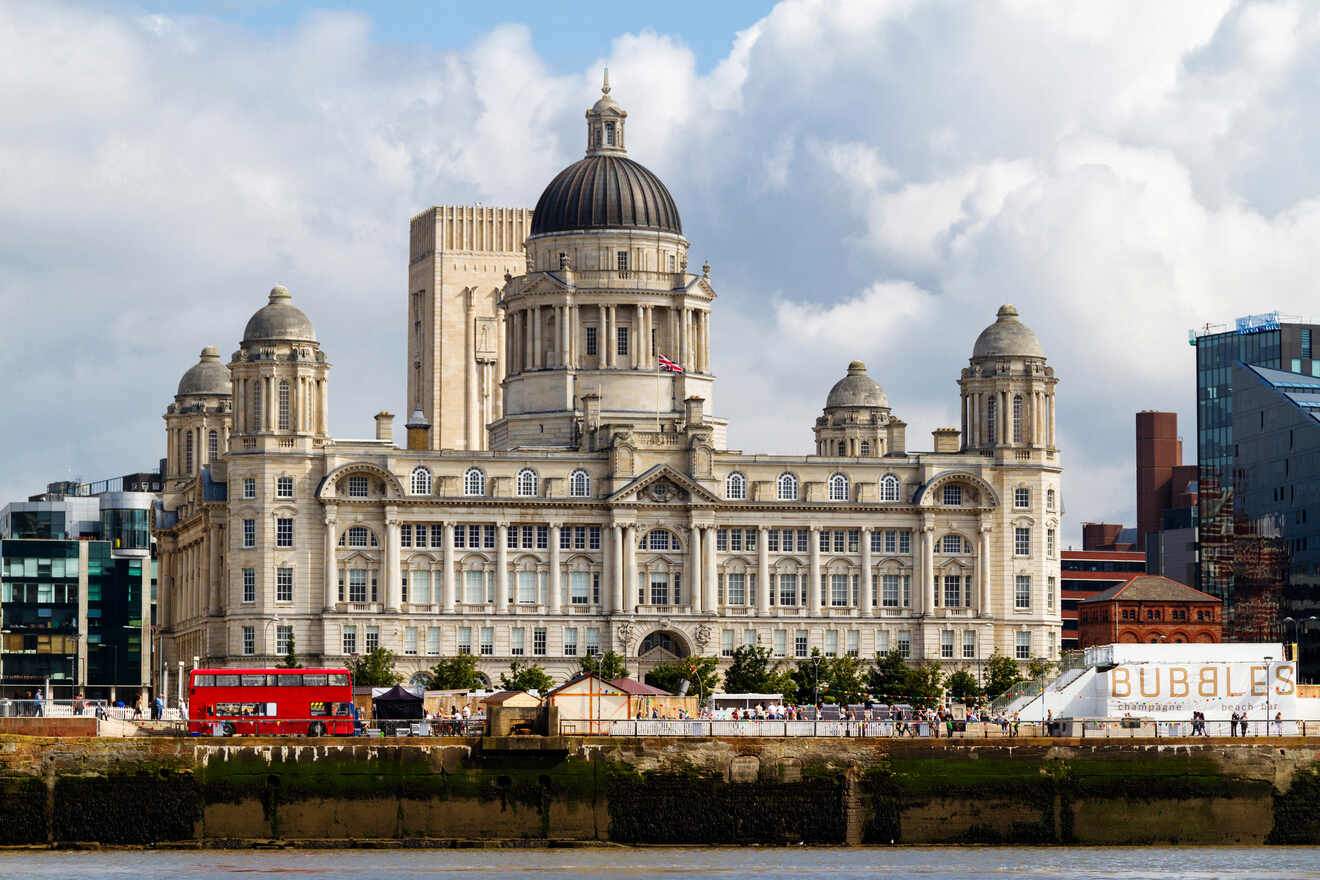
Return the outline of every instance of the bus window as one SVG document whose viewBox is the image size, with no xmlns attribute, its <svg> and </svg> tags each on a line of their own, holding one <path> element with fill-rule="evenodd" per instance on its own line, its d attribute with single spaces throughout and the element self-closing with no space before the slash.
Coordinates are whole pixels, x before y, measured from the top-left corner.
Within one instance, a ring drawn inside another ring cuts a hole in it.
<svg viewBox="0 0 1320 880">
<path fill-rule="evenodd" d="M 329 684 L 335 686 L 349 686 L 349 677 L 347 674 L 339 673 L 331 673 L 329 676 Z"/>
<path fill-rule="evenodd" d="M 239 675 L 233 674 L 221 674 L 215 676 L 215 686 L 222 687 L 239 687 L 240 679 Z"/>
<path fill-rule="evenodd" d="M 287 687 L 291 686 L 295 687 L 303 685 L 303 676 L 298 673 L 281 673 L 273 677 L 278 686 Z"/>
<path fill-rule="evenodd" d="M 329 704 L 323 701 L 313 701 L 309 703 L 309 712 L 311 717 L 316 717 L 325 716 L 331 714 L 329 708 Z"/>
<path fill-rule="evenodd" d="M 250 687 L 256 686 L 261 687 L 267 685 L 267 676 L 263 674 L 243 674 L 240 676 L 241 686 Z"/>
<path fill-rule="evenodd" d="M 210 674 L 201 674 L 194 676 L 193 683 L 193 687 L 211 687 L 215 686 L 215 676 Z"/>
<path fill-rule="evenodd" d="M 328 674 L 312 674 L 308 673 L 303 675 L 303 686 L 311 687 L 312 686 L 326 686 L 330 683 Z"/>
<path fill-rule="evenodd" d="M 252 716 L 260 716 L 264 714 L 263 709 L 268 705 L 273 708 L 274 704 L 266 704 L 242 702 L 244 703 L 218 703 L 215 707 L 215 713 L 219 716 L 237 716 L 241 717 Z"/>
</svg>

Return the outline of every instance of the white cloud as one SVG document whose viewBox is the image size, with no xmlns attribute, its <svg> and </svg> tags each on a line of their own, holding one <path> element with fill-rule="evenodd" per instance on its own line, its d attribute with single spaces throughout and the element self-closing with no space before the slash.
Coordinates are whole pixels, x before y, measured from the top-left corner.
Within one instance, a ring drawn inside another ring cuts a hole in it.
<svg viewBox="0 0 1320 880">
<path fill-rule="evenodd" d="M 313 320 L 332 361 L 332 429 L 343 436 L 367 433 L 371 412 L 399 408 L 407 218 L 435 202 L 533 204 L 543 184 L 583 150 L 582 110 L 595 100 L 600 65 L 609 64 L 615 96 L 629 112 L 629 152 L 662 176 L 677 199 L 696 262 L 710 257 L 718 290 L 715 411 L 731 419 L 731 443 L 749 450 L 806 451 L 824 394 L 853 358 L 865 359 L 918 447 L 931 429 L 957 419 L 956 375 L 1000 302 L 1015 302 L 1057 369 L 1069 520 L 1132 519 L 1132 413 L 1143 408 L 1180 409 L 1187 456 L 1194 455 L 1193 367 L 1186 328 L 1272 308 L 1308 316 L 1320 206 L 1314 107 L 1320 99 L 1320 11 L 1306 3 L 1010 1 L 996 3 L 788 0 L 730 39 L 730 54 L 705 75 L 680 39 L 652 30 L 621 34 L 588 70 L 551 71 L 524 25 L 500 25 L 459 53 L 380 43 L 366 14 L 317 12 L 278 36 L 260 36 L 201 17 L 149 16 L 65 4 L 0 5 L 0 112 L 0 355 L 7 423 L 25 426 L 5 438 L 0 501 L 27 494 L 74 469 L 92 478 L 152 465 L 162 452 L 160 414 L 202 344 L 232 352 L 244 322 L 274 283 L 286 282 Z"/>
</svg>

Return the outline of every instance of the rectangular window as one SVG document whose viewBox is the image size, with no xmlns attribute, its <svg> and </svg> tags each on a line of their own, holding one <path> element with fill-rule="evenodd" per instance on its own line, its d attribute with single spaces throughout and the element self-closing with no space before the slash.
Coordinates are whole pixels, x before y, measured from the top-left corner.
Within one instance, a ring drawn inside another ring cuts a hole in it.
<svg viewBox="0 0 1320 880">
<path fill-rule="evenodd" d="M 597 526 L 593 526 L 588 528 L 589 549 L 594 550 L 601 550 L 601 528 Z"/>
<path fill-rule="evenodd" d="M 293 570 L 290 568 L 276 568 L 276 602 L 293 602 Z"/>
<path fill-rule="evenodd" d="M 770 552 L 779 552 L 780 543 L 779 540 L 779 531 L 776 529 L 770 529 L 767 534 L 767 550 Z"/>
<path fill-rule="evenodd" d="M 245 655 L 255 655 L 255 628 L 251 626 L 246 626 L 242 628 L 242 653 Z"/>
<path fill-rule="evenodd" d="M 586 629 L 585 640 L 586 650 L 588 655 L 592 655 L 600 653 L 600 629 L 597 627 L 589 627 Z"/>
<path fill-rule="evenodd" d="M 859 632 L 855 630 L 849 630 L 846 636 L 846 651 L 848 656 L 855 657 L 859 655 Z"/>
<path fill-rule="evenodd" d="M 1017 575 L 1015 582 L 1015 608 L 1021 610 L 1031 609 L 1031 579 L 1030 575 Z"/>
<path fill-rule="evenodd" d="M 365 475 L 348 476 L 348 497 L 368 497 L 368 479 Z"/>
<path fill-rule="evenodd" d="M 593 357 L 598 355 L 597 338 L 597 332 L 598 328 L 594 326 L 588 326 L 585 328 L 586 336 L 586 354 Z"/>
<path fill-rule="evenodd" d="M 442 548 L 444 545 L 444 525 L 440 523 L 435 523 L 430 526 L 431 546 L 437 548 Z M 419 532 L 423 526 L 419 524 L 418 528 Z"/>
<path fill-rule="evenodd" d="M 900 575 L 882 575 L 882 607 L 895 608 L 900 607 Z"/>
<path fill-rule="evenodd" d="M 412 524 L 401 524 L 400 529 L 400 543 L 402 547 L 412 547 Z"/>
<path fill-rule="evenodd" d="M 1016 488 L 1014 495 L 1014 506 L 1018 509 L 1026 509 L 1030 507 L 1030 490 L 1026 488 Z"/>
<path fill-rule="evenodd" d="M 1056 531 L 1053 527 L 1052 528 L 1047 529 L 1047 556 L 1053 558 L 1056 554 Z"/>
<path fill-rule="evenodd" d="M 472 654 L 472 629 L 468 626 L 460 626 L 457 631 L 457 651 L 461 654 Z"/>
<path fill-rule="evenodd" d="M 778 576 L 779 596 L 779 600 L 778 604 L 782 606 L 794 606 L 798 604 L 797 591 L 797 581 L 798 579 L 796 574 L 782 574 Z"/>
<path fill-rule="evenodd" d="M 255 478 L 248 477 L 243 479 L 243 498 L 250 500 L 256 498 L 256 482 Z"/>
<path fill-rule="evenodd" d="M 847 532 L 848 550 L 849 553 L 855 553 L 859 552 L 860 536 L 860 530 L 850 530 Z"/>
<path fill-rule="evenodd" d="M 441 640 L 442 630 L 438 627 L 430 627 L 427 631 L 427 655 L 440 655 L 442 650 Z"/>
<path fill-rule="evenodd" d="M 884 539 L 884 552 L 888 554 L 894 554 L 898 552 L 898 532 L 895 530 L 887 530 L 883 533 Z"/>
<path fill-rule="evenodd" d="M 519 571 L 517 575 L 517 603 L 522 604 L 535 604 L 537 600 L 537 571 Z"/>
<path fill-rule="evenodd" d="M 404 634 L 404 655 L 416 655 L 418 652 L 418 629 L 415 627 L 405 627 Z"/>
<path fill-rule="evenodd" d="M 464 602 L 468 604 L 483 604 L 485 600 L 485 573 L 481 571 L 465 571 L 464 576 Z"/>
<path fill-rule="evenodd" d="M 242 602 L 249 603 L 255 602 L 255 569 L 251 568 L 244 568 L 242 571 Z"/>
<path fill-rule="evenodd" d="M 629 329 L 626 327 L 619 327 L 617 330 L 617 355 L 621 357 L 629 355 Z"/>
<path fill-rule="evenodd" d="M 961 587 L 962 576 L 954 575 L 947 575 L 943 577 L 944 583 L 944 606 L 954 608 L 962 606 Z"/>
<path fill-rule="evenodd" d="M 255 519 L 243 519 L 243 529 L 242 548 L 249 549 L 255 548 Z"/>
<path fill-rule="evenodd" d="M 1031 528 L 1015 528 L 1015 555 L 1020 556 L 1029 556 L 1031 549 Z"/>
<path fill-rule="evenodd" d="M 786 644 L 787 634 L 785 630 L 774 630 L 772 636 L 772 655 L 777 658 L 782 658 L 786 656 L 787 650 Z"/>
<path fill-rule="evenodd" d="M 513 627 L 510 631 L 510 653 L 514 656 L 523 656 L 525 653 L 525 628 L 521 627 Z M 486 653 L 484 649 L 483 644 L 483 653 Z"/>
<path fill-rule="evenodd" d="M 797 630 L 795 633 L 794 656 L 798 658 L 806 658 L 808 655 L 808 632 L 805 630 Z"/>
<path fill-rule="evenodd" d="M 415 604 L 426 605 L 432 601 L 431 595 L 430 570 L 415 570 L 410 573 L 409 581 L 411 602 Z M 440 585 L 437 581 L 437 591 Z"/>
<path fill-rule="evenodd" d="M 900 531 L 899 536 L 899 554 L 911 554 L 911 531 Z"/>
<path fill-rule="evenodd" d="M 363 569 L 350 569 L 348 573 L 348 583 L 349 589 L 348 602 L 353 603 L 365 603 L 367 599 L 367 571 Z"/>
<path fill-rule="evenodd" d="M 494 549 L 496 541 L 496 528 L 493 524 L 482 527 L 483 543 L 482 545 L 484 549 Z M 474 526 L 469 528 L 469 547 L 475 548 L 476 544 L 473 541 L 473 529 L 478 528 Z"/>
<path fill-rule="evenodd" d="M 480 654 L 486 656 L 493 655 L 494 631 L 492 627 L 481 627 L 479 631 L 480 641 Z"/>
<path fill-rule="evenodd" d="M 841 553 L 845 552 L 845 532 L 841 530 L 836 530 L 832 532 L 833 544 L 833 553 Z"/>
<path fill-rule="evenodd" d="M 289 548 L 293 547 L 293 518 L 277 518 L 276 525 L 276 546 L 280 548 Z"/>
<path fill-rule="evenodd" d="M 731 529 L 730 534 L 729 548 L 733 552 L 741 552 L 743 549 L 743 540 L 742 542 L 743 533 L 741 529 Z"/>
<path fill-rule="evenodd" d="M 848 575 L 835 574 L 830 576 L 830 605 L 834 607 L 845 607 L 849 605 L 849 579 Z"/>
<path fill-rule="evenodd" d="M 357 631 L 356 626 L 350 625 L 344 625 L 342 633 L 342 653 L 349 655 L 353 655 L 357 653 Z"/>
<path fill-rule="evenodd" d="M 569 576 L 570 596 L 570 605 L 587 605 L 589 601 L 590 572 L 571 572 Z"/>
<path fill-rule="evenodd" d="M 292 477 L 283 476 L 276 479 L 276 498 L 293 498 L 294 492 L 294 482 Z"/>
<path fill-rule="evenodd" d="M 900 656 L 906 659 L 911 657 L 911 636 L 910 631 L 904 630 L 898 632 L 897 637 L 897 650 Z"/>
<path fill-rule="evenodd" d="M 1030 644 L 1030 633 L 1026 632 L 1015 633 L 1015 658 L 1021 660 L 1030 659 L 1031 655 Z"/>
<path fill-rule="evenodd" d="M 716 550 L 719 552 L 727 552 L 729 548 L 728 545 L 728 529 L 716 529 Z"/>
<path fill-rule="evenodd" d="M 1300 330 L 1300 338 L 1301 354 L 1302 358 L 1310 359 L 1312 356 L 1312 342 L 1311 331 L 1308 327 Z"/>
<path fill-rule="evenodd" d="M 800 528 L 797 532 L 797 553 L 804 554 L 809 552 L 809 530 Z"/>
<path fill-rule="evenodd" d="M 838 656 L 838 649 L 839 645 L 838 632 L 834 630 L 826 630 L 824 634 L 824 653 L 826 657 L 834 657 Z"/>
<path fill-rule="evenodd" d="M 940 643 L 941 657 L 951 659 L 954 655 L 954 633 L 950 630 L 943 630 L 940 635 Z"/>
<path fill-rule="evenodd" d="M 943 489 L 943 504 L 947 506 L 960 506 L 962 503 L 962 487 L 955 484 L 953 485 L 946 485 Z"/>
<path fill-rule="evenodd" d="M 749 552 L 757 551 L 758 530 L 754 529 L 747 529 L 745 532 L 745 549 Z"/>
<path fill-rule="evenodd" d="M 975 659 L 976 655 L 976 631 L 968 630 L 963 632 L 963 642 L 962 655 L 964 659 Z"/>
<path fill-rule="evenodd" d="M 876 633 L 876 652 L 881 655 L 889 653 L 890 648 L 889 631 L 881 631 Z"/>
<path fill-rule="evenodd" d="M 542 627 L 534 628 L 533 635 L 533 654 L 536 656 L 545 656 L 547 652 L 547 634 L 546 629 Z"/>
<path fill-rule="evenodd" d="M 650 591 L 650 605 L 669 605 L 669 579 L 667 573 L 659 572 L 652 572 L 649 577 Z M 641 577 L 646 577 L 642 573 Z"/>
<path fill-rule="evenodd" d="M 746 604 L 746 590 L 745 575 L 741 573 L 731 573 L 726 576 L 727 600 L 727 604 L 737 606 L 741 606 Z"/>
<path fill-rule="evenodd" d="M 1297 358 L 1293 358 L 1290 360 L 1291 372 L 1298 373 L 1302 373 L 1301 359 Z"/>
<path fill-rule="evenodd" d="M 721 631 L 721 656 L 728 657 L 732 657 L 734 650 L 734 631 L 726 629 Z"/>
<path fill-rule="evenodd" d="M 379 627 L 370 625 L 365 628 L 365 652 L 370 653 L 376 650 L 380 647 L 380 636 Z"/>
</svg>

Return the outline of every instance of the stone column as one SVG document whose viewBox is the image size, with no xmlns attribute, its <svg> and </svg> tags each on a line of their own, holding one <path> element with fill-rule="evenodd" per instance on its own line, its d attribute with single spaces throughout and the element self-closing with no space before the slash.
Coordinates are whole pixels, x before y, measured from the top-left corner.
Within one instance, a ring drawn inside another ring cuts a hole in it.
<svg viewBox="0 0 1320 880">
<path fill-rule="evenodd" d="M 623 532 L 624 547 L 623 552 L 624 560 L 623 583 L 624 596 L 628 596 L 628 592 L 636 588 L 638 571 L 637 562 L 637 526 L 631 524 L 626 526 Z"/>
<path fill-rule="evenodd" d="M 1046 398 L 1048 410 L 1048 444 L 1050 448 L 1054 448 L 1056 444 L 1055 435 L 1055 397 L 1051 394 L 1047 394 Z"/>
<path fill-rule="evenodd" d="M 317 403 L 318 433 L 323 436 L 328 435 L 328 392 L 326 380 L 323 379 L 318 381 L 319 391 Z"/>
<path fill-rule="evenodd" d="M 686 330 L 687 320 L 687 311 L 684 307 L 676 310 L 676 316 L 675 325 L 679 351 L 678 350 L 679 363 L 686 369 L 694 369 L 689 354 L 688 339 Z"/>
<path fill-rule="evenodd" d="M 542 369 L 545 365 L 544 358 L 543 343 L 542 319 L 541 315 L 542 309 L 539 305 L 533 308 L 532 317 L 532 369 Z"/>
<path fill-rule="evenodd" d="M 808 582 L 806 591 L 808 603 L 808 613 L 814 616 L 820 614 L 822 601 L 820 579 L 821 581 L 821 562 L 819 546 L 819 526 L 811 526 L 809 538 L 809 567 Z"/>
<path fill-rule="evenodd" d="M 980 532 L 980 544 L 977 562 L 979 579 L 980 604 L 979 613 L 982 618 L 992 618 L 994 613 L 992 604 L 991 589 L 990 541 L 991 527 L 982 525 Z"/>
<path fill-rule="evenodd" d="M 496 545 L 496 578 L 494 614 L 506 614 L 508 610 L 508 562 L 507 541 L 508 525 L 500 522 L 497 526 Z"/>
<path fill-rule="evenodd" d="M 457 581 L 455 567 L 454 540 L 455 524 L 451 522 L 445 522 L 444 527 L 443 568 L 442 581 L 444 593 L 444 612 L 449 613 L 454 613 L 457 599 L 456 589 Z"/>
<path fill-rule="evenodd" d="M 689 531 L 689 560 L 687 576 L 693 611 L 699 613 L 707 607 L 703 597 L 701 569 L 702 564 L 701 545 L 701 529 L 694 524 Z"/>
<path fill-rule="evenodd" d="M 398 612 L 402 606 L 402 583 L 400 553 L 400 526 L 397 511 L 387 507 L 386 516 L 387 545 L 386 550 L 386 607 L 389 612 Z"/>
<path fill-rule="evenodd" d="M 327 508 L 324 515 L 325 537 L 324 560 L 324 607 L 326 611 L 333 611 L 338 602 L 338 575 L 336 555 L 336 528 L 337 520 L 336 511 Z"/>
<path fill-rule="evenodd" d="M 933 560 L 934 524 L 923 521 L 921 534 L 922 540 L 922 613 L 929 616 L 935 607 L 934 595 L 934 569 Z"/>
<path fill-rule="evenodd" d="M 715 529 L 707 526 L 703 539 L 704 570 L 703 571 L 703 589 L 704 607 L 707 613 L 716 613 L 718 597 Z"/>
<path fill-rule="evenodd" d="M 550 613 L 559 613 L 561 608 L 561 558 L 560 545 L 561 525 L 553 522 L 550 526 L 549 542 L 550 542 L 549 607 Z"/>
<path fill-rule="evenodd" d="M 771 585 L 770 580 L 768 553 L 768 529 L 761 526 L 758 530 L 758 557 L 757 610 L 759 615 L 769 615 L 770 611 Z"/>
<path fill-rule="evenodd" d="M 623 577 L 623 529 L 621 525 L 615 524 L 610 529 L 610 563 L 609 570 L 610 580 L 607 588 L 613 598 L 613 610 L 618 613 L 632 607 L 633 603 L 629 601 Z"/>
<path fill-rule="evenodd" d="M 871 550 L 871 529 L 864 528 L 861 532 L 861 575 L 859 581 L 860 597 L 860 613 L 864 616 L 871 616 L 874 612 L 872 586 L 873 572 Z"/>
</svg>

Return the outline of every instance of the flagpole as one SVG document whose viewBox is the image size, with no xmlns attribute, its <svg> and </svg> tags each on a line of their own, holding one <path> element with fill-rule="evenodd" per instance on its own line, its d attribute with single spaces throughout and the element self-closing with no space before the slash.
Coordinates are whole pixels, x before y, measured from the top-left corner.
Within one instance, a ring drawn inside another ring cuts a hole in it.
<svg viewBox="0 0 1320 880">
<path fill-rule="evenodd" d="M 655 369 L 657 377 L 656 419 L 656 433 L 660 433 L 660 415 L 663 380 L 659 363 L 659 359 L 655 357 Z"/>
</svg>

